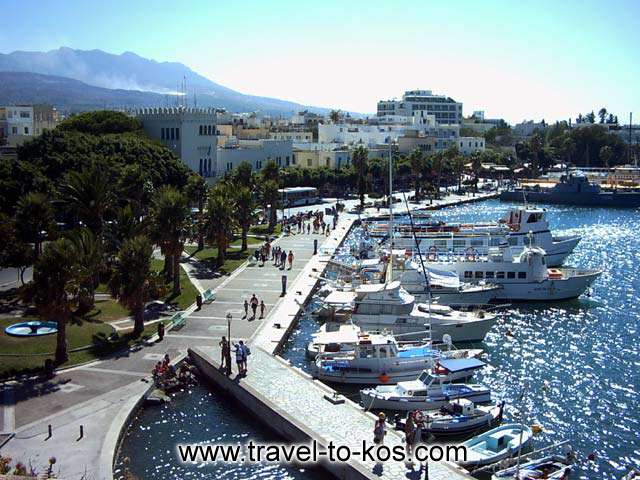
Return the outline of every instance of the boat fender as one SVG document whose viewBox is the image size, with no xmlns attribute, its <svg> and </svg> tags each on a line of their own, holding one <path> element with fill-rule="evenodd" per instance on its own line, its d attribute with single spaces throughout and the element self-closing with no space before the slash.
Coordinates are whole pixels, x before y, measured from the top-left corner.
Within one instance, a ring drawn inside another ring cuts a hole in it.
<svg viewBox="0 0 640 480">
<path fill-rule="evenodd" d="M 378 378 L 379 378 L 380 382 L 384 384 L 388 383 L 389 379 L 389 376 L 385 373 L 381 373 L 383 374 L 380 374 Z"/>
<path fill-rule="evenodd" d="M 532 425 L 531 426 L 532 432 L 535 434 L 541 433 L 543 432 L 543 428 L 542 425 L 538 424 L 534 424 Z"/>
</svg>

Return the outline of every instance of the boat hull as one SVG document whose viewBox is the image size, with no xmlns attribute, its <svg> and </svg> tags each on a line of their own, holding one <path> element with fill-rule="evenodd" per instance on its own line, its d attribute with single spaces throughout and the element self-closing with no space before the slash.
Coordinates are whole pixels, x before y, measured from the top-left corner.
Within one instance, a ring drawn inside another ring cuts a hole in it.
<svg viewBox="0 0 640 480">
<path fill-rule="evenodd" d="M 613 207 L 624 208 L 636 208 L 640 207 L 640 193 L 578 193 L 571 192 L 563 193 L 554 193 L 530 191 L 525 191 L 526 198 L 526 202 L 537 203 L 542 203 L 559 204 L 581 206 Z M 500 195 L 500 200 L 507 202 L 524 202 L 523 191 L 503 191 Z"/>
<path fill-rule="evenodd" d="M 473 401 L 475 403 L 482 403 L 491 401 L 491 392 L 487 389 L 483 389 L 456 396 L 434 396 L 427 399 L 424 397 L 395 397 L 383 398 L 371 394 L 365 390 L 360 391 L 361 401 L 361 405 L 366 409 L 376 409 L 398 411 L 429 410 L 434 410 L 439 408 L 454 399 L 463 398 Z"/>
</svg>

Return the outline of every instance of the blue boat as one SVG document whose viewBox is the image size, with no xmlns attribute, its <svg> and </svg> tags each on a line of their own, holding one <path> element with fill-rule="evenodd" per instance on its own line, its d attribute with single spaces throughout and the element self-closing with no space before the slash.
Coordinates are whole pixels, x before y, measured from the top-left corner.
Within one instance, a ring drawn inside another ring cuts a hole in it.
<svg viewBox="0 0 640 480">
<path fill-rule="evenodd" d="M 531 443 L 533 435 L 532 430 L 528 426 L 521 424 L 505 424 L 474 437 L 462 443 L 461 446 L 466 448 L 466 460 L 456 462 L 466 468 L 473 468 L 498 462 L 504 459 L 517 455 Z"/>
</svg>

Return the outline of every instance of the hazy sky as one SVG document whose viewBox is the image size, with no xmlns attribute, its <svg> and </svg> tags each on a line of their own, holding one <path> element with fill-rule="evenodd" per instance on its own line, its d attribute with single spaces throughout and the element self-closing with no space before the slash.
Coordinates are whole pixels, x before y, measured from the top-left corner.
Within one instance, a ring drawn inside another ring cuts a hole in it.
<svg viewBox="0 0 640 480">
<path fill-rule="evenodd" d="M 604 107 L 626 119 L 630 110 L 640 117 L 640 0 L 470 1 L 359 1 L 343 0 L 251 1 L 110 0 L 106 1 L 1 0 L 0 50 L 4 53 L 16 50 L 49 50 L 64 46 L 82 49 L 101 49 L 115 54 L 129 51 L 160 61 L 179 61 L 220 84 L 242 92 L 361 112 L 375 112 L 377 100 L 398 97 L 407 89 L 429 89 L 463 102 L 465 116 L 480 108 L 490 117 L 503 117 L 512 122 L 528 118 L 553 120 Z"/>
</svg>

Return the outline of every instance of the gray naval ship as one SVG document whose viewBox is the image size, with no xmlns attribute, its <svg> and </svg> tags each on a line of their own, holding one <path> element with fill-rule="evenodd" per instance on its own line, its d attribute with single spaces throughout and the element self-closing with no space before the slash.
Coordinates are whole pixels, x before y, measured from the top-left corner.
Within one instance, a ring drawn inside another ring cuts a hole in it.
<svg viewBox="0 0 640 480">
<path fill-rule="evenodd" d="M 599 185 L 589 182 L 588 178 L 581 174 L 572 173 L 562 176 L 559 183 L 551 188 L 530 187 L 520 188 L 502 192 L 499 200 L 513 202 L 523 202 L 561 204 L 581 206 L 607 206 L 625 208 L 640 208 L 640 191 L 627 190 L 623 189 L 603 190 Z"/>
</svg>

